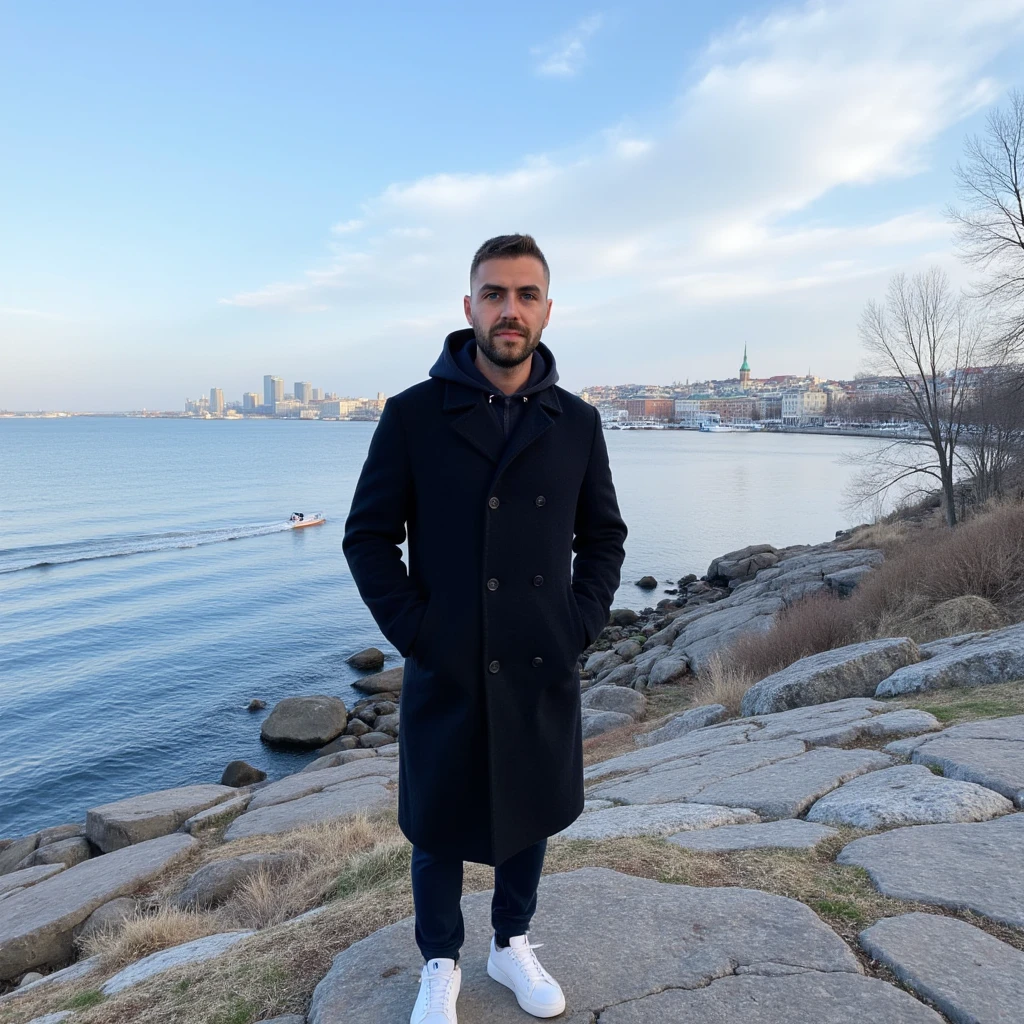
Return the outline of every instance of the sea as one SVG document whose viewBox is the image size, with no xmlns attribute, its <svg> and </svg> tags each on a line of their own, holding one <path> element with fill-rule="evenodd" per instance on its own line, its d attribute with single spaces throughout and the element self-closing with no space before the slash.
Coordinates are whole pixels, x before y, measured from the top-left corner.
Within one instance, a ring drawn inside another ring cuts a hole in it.
<svg viewBox="0 0 1024 1024">
<path fill-rule="evenodd" d="M 347 656 L 371 645 L 386 652 L 386 668 L 401 663 L 360 601 L 341 549 L 345 517 L 375 424 L 366 422 L 70 417 L 0 419 L 0 837 L 21 835 L 52 825 L 81 821 L 92 806 L 157 789 L 218 781 L 227 762 L 241 757 L 277 778 L 298 770 L 315 755 L 271 749 L 260 741 L 260 723 L 279 699 L 299 694 L 334 694 L 350 705 L 358 698 Z M 846 455 L 879 445 L 875 440 L 817 435 L 615 430 L 605 433 L 621 510 L 629 529 L 621 586 L 614 604 L 639 609 L 653 604 L 685 573 L 703 574 L 714 556 L 753 543 L 793 544 L 823 542 L 858 519 L 844 510 L 844 496 L 854 470 Z M 326 524 L 296 531 L 286 525 L 291 512 L 323 512 Z M 657 591 L 643 591 L 633 582 L 650 573 L 660 582 Z M 268 703 L 264 712 L 246 710 L 253 697 Z"/>
</svg>

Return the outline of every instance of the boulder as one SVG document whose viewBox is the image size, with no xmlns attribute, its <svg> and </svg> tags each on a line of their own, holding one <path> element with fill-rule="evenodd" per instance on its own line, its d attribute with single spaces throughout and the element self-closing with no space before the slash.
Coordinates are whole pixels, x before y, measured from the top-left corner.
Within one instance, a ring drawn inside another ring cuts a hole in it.
<svg viewBox="0 0 1024 1024">
<path fill-rule="evenodd" d="M 371 751 L 361 751 L 363 758 L 335 767 L 327 768 L 312 772 L 301 772 L 287 776 L 264 787 L 254 794 L 247 813 L 276 804 L 293 800 L 330 787 L 345 785 L 368 778 L 379 778 L 383 783 L 397 778 L 397 767 L 389 762 L 383 762 Z"/>
<path fill-rule="evenodd" d="M 869 565 L 859 565 L 828 574 L 824 578 L 825 586 L 834 592 L 838 597 L 843 598 L 850 596 L 864 577 L 870 573 L 873 567 Z"/>
<path fill-rule="evenodd" d="M 655 589 L 658 585 L 658 581 L 654 576 L 646 575 L 636 581 L 636 586 L 642 589 L 649 590 Z"/>
<path fill-rule="evenodd" d="M 778 550 L 771 545 L 764 544 L 749 546 L 726 554 L 712 561 L 707 572 L 707 579 L 712 582 L 719 581 L 745 580 L 754 576 L 761 570 L 773 567 L 779 562 Z"/>
<path fill-rule="evenodd" d="M 12 841 L 0 852 L 0 876 L 19 870 L 22 862 L 32 855 L 38 846 L 39 837 L 38 833 L 19 838 Z"/>
<path fill-rule="evenodd" d="M 179 966 L 207 961 L 221 955 L 237 943 L 254 933 L 250 931 L 232 931 L 208 936 L 154 953 L 131 964 L 108 979 L 100 988 L 103 995 L 111 996 L 150 978 Z"/>
<path fill-rule="evenodd" d="M 64 865 L 59 863 L 37 865 L 10 872 L 0 877 L 0 896 L 12 891 L 28 887 L 55 875 L 64 869 Z"/>
<path fill-rule="evenodd" d="M 85 821 L 81 822 L 49 827 L 41 830 L 37 833 L 38 839 L 38 847 L 44 847 L 51 844 L 73 838 L 85 837 Z"/>
<path fill-rule="evenodd" d="M 616 712 L 627 715 L 636 720 L 642 719 L 646 706 L 646 698 L 640 693 L 634 690 L 614 685 L 598 685 L 587 691 L 581 699 L 583 708 L 595 710 Z"/>
<path fill-rule="evenodd" d="M 634 720 L 630 715 L 612 711 L 605 711 L 585 709 L 582 718 L 582 738 L 585 740 L 625 726 L 632 725 Z"/>
<path fill-rule="evenodd" d="M 676 683 L 690 674 L 690 664 L 687 657 L 671 653 L 653 663 L 648 675 L 648 681 L 650 686 L 665 685 Z"/>
<path fill-rule="evenodd" d="M 625 663 L 625 659 L 621 658 L 613 649 L 595 652 L 589 656 L 583 667 L 592 677 L 598 677 L 603 673 L 607 673 Z"/>
<path fill-rule="evenodd" d="M 763 823 L 735 825 L 715 828 L 702 832 L 687 832 L 669 836 L 668 841 L 683 848 L 694 851 L 719 852 L 775 848 L 809 850 L 814 848 L 823 840 L 837 834 L 835 829 L 797 819 L 782 819 Z"/>
<path fill-rule="evenodd" d="M 207 910 L 226 902 L 238 888 L 250 878 L 263 871 L 273 878 L 286 873 L 299 863 L 299 854 L 294 851 L 276 853 L 255 853 L 217 860 L 203 866 L 191 875 L 174 901 L 175 905 L 182 909 Z"/>
<path fill-rule="evenodd" d="M 387 733 L 376 731 L 369 731 L 359 737 L 359 743 L 362 748 L 375 748 L 396 743 L 396 736 Z"/>
<path fill-rule="evenodd" d="M 267 708 L 266 707 L 266 702 L 261 699 L 253 698 L 247 706 L 247 711 L 253 712 Z"/>
<path fill-rule="evenodd" d="M 667 836 L 673 833 L 758 821 L 757 815 L 745 808 L 732 808 L 692 803 L 664 803 L 654 805 L 614 806 L 585 813 L 571 825 L 558 834 L 558 838 L 573 839 L 600 840 L 636 836 Z"/>
<path fill-rule="evenodd" d="M 400 717 L 397 711 L 390 714 L 379 714 L 375 719 L 373 725 L 374 731 L 386 733 L 391 736 L 398 737 L 400 726 Z"/>
<path fill-rule="evenodd" d="M 811 909 L 794 900 L 736 887 L 708 888 L 662 883 L 596 867 L 542 877 L 531 938 L 545 943 L 544 964 L 564 984 L 569 1007 L 565 1024 L 586 1024 L 599 1018 L 608 1024 L 666 1024 L 671 1021 L 812 1024 L 835 1024 L 849 1020 L 852 1006 L 859 1020 L 901 1024 L 940 1024 L 940 1017 L 909 995 L 880 980 L 863 977 L 852 951 Z M 394 1024 L 407 1019 L 422 961 L 414 941 L 414 921 L 410 918 L 372 933 L 335 956 L 331 969 L 316 987 L 308 1013 L 309 1024 L 356 1020 L 364 1024 Z M 458 1011 L 461 1024 L 520 1024 L 525 1017 L 511 993 L 502 990 L 486 975 L 486 958 L 465 957 Z M 486 948 L 491 932 L 489 891 L 463 897 L 467 949 Z M 623 936 L 627 934 L 630 956 L 622 957 Z"/>
<path fill-rule="evenodd" d="M 638 734 L 633 738 L 637 746 L 649 746 L 677 738 L 695 730 L 715 724 L 723 719 L 727 713 L 726 708 L 718 703 L 693 708 L 674 718 L 659 728 L 647 733 Z"/>
<path fill-rule="evenodd" d="M 941 652 L 918 664 L 911 663 L 882 680 L 876 690 L 877 696 L 889 696 L 952 687 L 975 687 L 1024 679 L 1024 622 L 991 633 L 971 634 L 942 643 Z"/>
<path fill-rule="evenodd" d="M 88 859 L 92 856 L 92 850 L 87 840 L 81 837 L 74 837 L 39 846 L 23 863 L 22 867 L 59 864 L 69 867 Z"/>
<path fill-rule="evenodd" d="M 631 609 L 625 608 L 611 609 L 609 620 L 609 624 L 613 626 L 628 626 L 636 624 L 639 618 L 637 612 Z"/>
<path fill-rule="evenodd" d="M 173 788 L 139 795 L 89 809 L 86 818 L 87 838 L 102 851 L 106 853 L 174 832 L 189 818 L 203 810 L 237 795 L 234 789 L 224 786 L 206 784 Z"/>
<path fill-rule="evenodd" d="M 357 760 L 376 757 L 377 751 L 373 749 L 360 748 L 340 751 L 320 757 L 301 769 L 299 774 L 342 766 Z"/>
<path fill-rule="evenodd" d="M 607 672 L 602 672 L 595 681 L 603 685 L 609 685 L 625 687 L 629 687 L 633 685 L 638 675 L 639 667 L 635 661 L 620 665 Z"/>
<path fill-rule="evenodd" d="M 261 739 L 269 744 L 307 748 L 319 747 L 333 739 L 344 731 L 347 723 L 347 708 L 340 698 L 323 695 L 284 698 L 276 704 L 261 726 Z"/>
<path fill-rule="evenodd" d="M 180 827 L 180 831 L 190 834 L 196 834 L 203 829 L 220 826 L 238 814 L 245 810 L 252 797 L 252 792 L 242 791 L 236 796 L 206 809 L 188 818 Z"/>
<path fill-rule="evenodd" d="M 51 878 L 9 895 L 3 902 L 3 912 L 0 916 L 0 980 L 9 981 L 34 967 L 60 963 L 69 959 L 72 952 L 73 929 L 101 905 L 116 897 L 130 894 L 187 855 L 195 846 L 196 840 L 181 833 L 145 841 L 81 863 L 60 872 Z"/>
<path fill-rule="evenodd" d="M 357 738 L 373 730 L 370 725 L 358 718 L 353 718 L 348 724 L 346 728 L 346 735 Z"/>
<path fill-rule="evenodd" d="M 374 647 L 370 647 L 352 655 L 347 659 L 347 663 L 358 670 L 379 671 L 383 668 L 385 659 L 383 652 Z"/>
<path fill-rule="evenodd" d="M 84 921 L 73 929 L 73 941 L 79 945 L 101 932 L 114 932 L 120 930 L 124 923 L 138 914 L 138 905 L 135 900 L 129 897 L 118 897 L 100 906 Z"/>
<path fill-rule="evenodd" d="M 871 958 L 888 966 L 900 982 L 958 1024 L 1003 1024 L 1019 1018 L 1024 1002 L 1024 952 L 965 922 L 951 917 L 921 913 L 911 913 L 881 920 L 858 935 L 859 943 Z"/>
<path fill-rule="evenodd" d="M 964 595 L 943 602 L 906 622 L 905 632 L 919 643 L 926 643 L 970 633 L 996 630 L 1006 626 L 1005 617 L 992 603 L 977 595 Z"/>
<path fill-rule="evenodd" d="M 316 752 L 319 757 L 323 757 L 327 755 L 355 749 L 358 745 L 358 738 L 352 735 L 347 733 L 320 747 Z"/>
<path fill-rule="evenodd" d="M 634 639 L 630 638 L 617 644 L 614 649 L 615 654 L 625 662 L 631 661 L 644 650 L 644 646 Z"/>
<path fill-rule="evenodd" d="M 370 694 L 397 693 L 401 692 L 404 670 L 404 664 L 394 668 L 383 671 L 354 680 L 351 685 L 359 691 Z"/>
<path fill-rule="evenodd" d="M 837 863 L 860 867 L 866 870 L 875 886 L 885 895 L 961 910 L 966 909 L 1019 929 L 1024 928 L 1024 813 L 1015 813 L 986 822 L 957 824 L 922 825 L 896 829 L 854 840 L 841 851 Z"/>
<path fill-rule="evenodd" d="M 896 766 L 853 779 L 816 802 L 807 813 L 808 821 L 873 830 L 888 826 L 983 821 L 1011 812 L 1014 808 L 1010 801 L 994 792 L 974 784 L 937 777 L 927 768 L 919 764 Z"/>
<path fill-rule="evenodd" d="M 851 697 L 867 697 L 873 695 L 880 682 L 896 671 L 919 661 L 920 653 L 916 643 L 908 638 L 892 638 L 859 643 L 820 653 L 800 660 L 755 684 L 744 695 L 741 706 L 743 715 L 759 715 Z"/>
<path fill-rule="evenodd" d="M 225 768 L 220 781 L 220 785 L 236 788 L 253 784 L 267 778 L 267 773 L 254 767 L 244 760 L 232 760 Z"/>
</svg>

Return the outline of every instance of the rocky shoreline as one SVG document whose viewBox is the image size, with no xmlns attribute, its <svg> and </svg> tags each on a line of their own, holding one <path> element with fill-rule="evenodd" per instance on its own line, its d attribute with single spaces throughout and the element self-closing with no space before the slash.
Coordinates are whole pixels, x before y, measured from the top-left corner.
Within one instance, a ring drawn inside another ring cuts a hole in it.
<svg viewBox="0 0 1024 1024">
<path fill-rule="evenodd" d="M 930 714 L 912 709 L 891 711 L 877 697 L 1024 679 L 1024 624 L 922 643 L 903 637 L 856 644 L 803 659 L 752 686 L 743 699 L 743 717 L 730 719 L 721 704 L 691 708 L 633 736 L 633 750 L 587 768 L 588 798 L 585 814 L 560 838 L 598 841 L 625 836 L 660 836 L 687 848 L 723 850 L 818 843 L 841 826 L 872 830 L 908 826 L 851 843 L 839 861 L 863 866 L 883 891 L 903 885 L 884 864 L 901 854 L 886 837 L 930 827 L 999 828 L 1001 850 L 1024 851 L 1024 715 L 946 729 Z M 68 981 L 100 967 L 74 958 L 85 938 L 149 911 L 143 892 L 152 881 L 197 853 L 211 836 L 218 845 L 395 806 L 402 668 L 382 671 L 382 652 L 369 648 L 349 660 L 372 671 L 355 683 L 368 694 L 351 708 L 329 694 L 288 698 L 275 705 L 260 727 L 265 741 L 309 750 L 314 757 L 300 771 L 273 781 L 244 761 L 230 762 L 218 784 L 195 784 L 135 796 L 86 810 L 85 820 L 0 840 L 0 1005 L 44 985 Z M 714 559 L 703 578 L 683 577 L 652 608 L 613 610 L 608 625 L 580 661 L 585 739 L 645 722 L 650 695 L 690 684 L 711 657 L 748 632 L 767 630 L 782 607 L 824 589 L 846 597 L 883 558 L 877 549 L 850 547 L 848 534 L 839 543 L 783 548 L 755 545 Z M 257 871 L 287 871 L 288 854 L 243 854 L 219 859 L 189 875 L 174 900 L 181 909 L 216 907 Z M 107 978 L 102 990 L 106 996 L 172 966 L 217 956 L 252 933 L 235 931 L 217 935 L 138 962 L 135 976 Z M 314 1022 L 349 1013 L 356 958 L 343 952 L 308 1017 Z M 972 896 L 966 905 L 1024 930 L 1024 907 L 996 910 L 997 896 Z M 891 938 L 884 930 L 871 936 L 872 949 L 890 950 Z M 971 832 L 975 863 L 991 833 Z M 939 1020 L 890 1008 L 892 1021 Z M 914 899 L 933 900 L 948 878 Z M 393 1005 L 365 1020 L 392 1020 Z M 1009 870 L 1002 852 L 991 873 Z M 659 582 L 647 577 L 638 583 L 653 592 Z M 587 878 L 585 887 L 600 889 L 606 881 Z M 1024 992 L 1024 967 L 1013 981 Z"/>
</svg>

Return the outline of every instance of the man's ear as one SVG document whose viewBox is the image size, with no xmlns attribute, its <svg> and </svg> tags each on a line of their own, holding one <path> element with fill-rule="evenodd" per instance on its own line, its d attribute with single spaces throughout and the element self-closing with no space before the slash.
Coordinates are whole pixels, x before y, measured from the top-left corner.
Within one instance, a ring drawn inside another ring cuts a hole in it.
<svg viewBox="0 0 1024 1024">
<path fill-rule="evenodd" d="M 467 294 L 464 298 L 464 311 L 467 322 L 472 326 L 471 298 Z"/>
<path fill-rule="evenodd" d="M 553 300 L 549 299 L 547 301 L 547 314 L 542 328 L 547 328 L 550 320 L 552 308 Z"/>
</svg>

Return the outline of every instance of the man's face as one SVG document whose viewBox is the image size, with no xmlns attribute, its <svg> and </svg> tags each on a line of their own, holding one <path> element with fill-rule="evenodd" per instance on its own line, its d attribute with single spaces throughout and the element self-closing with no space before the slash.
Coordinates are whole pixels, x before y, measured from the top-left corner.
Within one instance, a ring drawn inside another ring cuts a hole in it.
<svg viewBox="0 0 1024 1024">
<path fill-rule="evenodd" d="M 550 318 L 551 300 L 547 298 L 547 286 L 543 265 L 532 255 L 486 260 L 479 265 L 471 283 L 472 294 L 464 298 L 465 315 L 473 328 L 479 348 L 493 364 L 506 368 L 517 367 L 532 355 Z"/>
</svg>

